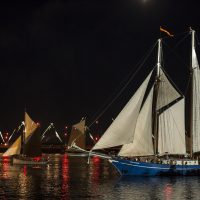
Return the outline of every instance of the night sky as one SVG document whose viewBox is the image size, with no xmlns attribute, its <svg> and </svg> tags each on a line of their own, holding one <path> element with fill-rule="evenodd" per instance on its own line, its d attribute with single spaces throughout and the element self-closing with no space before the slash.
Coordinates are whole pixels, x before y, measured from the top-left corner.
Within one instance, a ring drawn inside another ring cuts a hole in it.
<svg viewBox="0 0 200 200">
<path fill-rule="evenodd" d="M 0 131 L 5 132 L 11 132 L 23 120 L 25 108 L 33 120 L 40 122 L 42 129 L 46 128 L 52 121 L 61 133 L 65 126 L 77 123 L 83 116 L 87 117 L 86 125 L 90 125 L 123 86 L 129 76 L 137 70 L 137 64 L 154 44 L 160 36 L 159 27 L 162 26 L 176 35 L 188 31 L 191 25 L 197 32 L 197 37 L 200 33 L 200 14 L 197 0 L 117 0 L 113 1 L 91 0 L 42 0 L 38 1 L 2 1 L 0 5 Z M 144 67 L 142 73 L 136 77 L 131 85 L 98 120 L 98 124 L 94 123 L 94 131 L 101 134 L 128 100 L 135 90 L 138 82 L 147 75 L 148 71 Z M 186 85 L 186 80 L 181 78 L 182 73 L 181 68 L 186 69 L 187 63 L 186 55 L 189 50 L 181 55 L 182 51 L 179 51 L 181 61 L 165 68 L 173 78 L 179 79 L 175 83 L 183 92 Z M 156 64 L 156 56 L 152 64 L 148 64 L 148 69 Z"/>
</svg>

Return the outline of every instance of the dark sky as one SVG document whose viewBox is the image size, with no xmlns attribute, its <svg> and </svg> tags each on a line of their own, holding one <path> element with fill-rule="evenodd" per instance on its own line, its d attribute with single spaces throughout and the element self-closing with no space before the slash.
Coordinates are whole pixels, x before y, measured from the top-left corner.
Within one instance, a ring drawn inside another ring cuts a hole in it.
<svg viewBox="0 0 200 200">
<path fill-rule="evenodd" d="M 116 88 L 120 88 L 120 84 L 129 74 L 137 69 L 136 65 L 160 36 L 159 27 L 163 26 L 173 33 L 177 34 L 188 31 L 190 25 L 196 30 L 198 36 L 200 29 L 200 14 L 197 0 L 119 0 L 115 1 L 89 0 L 43 0 L 37 1 L 2 1 L 0 5 L 0 130 L 4 132 L 13 130 L 23 119 L 25 106 L 27 111 L 35 121 L 39 121 L 45 129 L 50 122 L 54 122 L 57 128 L 62 131 L 65 125 L 70 125 L 79 121 L 83 116 L 87 116 L 87 124 L 91 123 L 103 109 L 103 105 L 109 102 L 115 95 Z M 116 115 L 135 89 L 133 86 L 124 94 L 119 102 L 99 119 L 98 129 L 99 133 L 111 122 L 111 118 Z M 180 78 L 177 86 L 184 89 L 185 85 L 181 85 L 181 79 L 177 70 L 172 67 L 165 69 Z"/>
</svg>

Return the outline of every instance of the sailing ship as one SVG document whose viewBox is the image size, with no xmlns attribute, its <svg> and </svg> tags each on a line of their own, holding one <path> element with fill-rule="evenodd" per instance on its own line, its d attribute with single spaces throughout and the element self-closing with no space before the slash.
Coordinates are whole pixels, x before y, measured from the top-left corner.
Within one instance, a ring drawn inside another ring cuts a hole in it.
<svg viewBox="0 0 200 200">
<path fill-rule="evenodd" d="M 38 127 L 40 126 L 32 120 L 29 115 L 25 111 L 25 121 L 23 122 L 24 128 L 23 132 L 18 137 L 14 142 L 3 155 L 3 157 L 12 157 L 13 163 L 14 164 L 47 164 L 47 160 L 41 157 L 42 154 L 41 149 L 41 138 L 40 133 Z"/>
<path fill-rule="evenodd" d="M 147 176 L 196 175 L 200 175 L 200 164 L 198 160 L 198 154 L 200 151 L 200 71 L 195 48 L 195 31 L 190 29 L 192 45 L 191 56 L 191 85 L 190 130 L 190 154 L 186 151 L 185 116 L 185 98 L 168 76 L 162 67 L 162 39 L 158 39 L 158 50 L 156 67 L 152 70 L 125 106 L 105 132 L 98 142 L 94 146 L 91 151 L 93 153 L 97 150 L 109 148 L 117 146 L 122 146 L 117 156 L 114 156 L 108 159 L 121 175 L 125 176 L 132 175 Z M 155 74 L 155 78 L 152 78 L 153 74 Z"/>
</svg>

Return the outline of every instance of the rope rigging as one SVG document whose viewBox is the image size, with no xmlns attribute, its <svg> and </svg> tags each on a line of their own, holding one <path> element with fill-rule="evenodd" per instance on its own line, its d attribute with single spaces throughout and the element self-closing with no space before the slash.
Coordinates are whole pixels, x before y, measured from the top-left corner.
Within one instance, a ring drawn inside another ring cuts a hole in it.
<svg viewBox="0 0 200 200">
<path fill-rule="evenodd" d="M 157 42 L 156 42 L 153 46 L 148 52 L 147 56 L 144 57 L 146 58 L 141 59 L 138 63 L 134 69 L 137 68 L 135 72 L 133 74 L 133 70 L 130 72 L 126 78 L 130 76 L 130 77 L 127 82 L 122 88 L 111 101 L 100 113 L 89 125 L 88 127 L 90 127 L 105 113 L 108 109 L 119 97 L 127 87 L 136 75 L 140 70 L 146 61 L 149 57 L 155 47 Z M 123 80 L 120 84 L 120 86 L 114 91 L 117 91 L 119 87 L 120 87 L 122 82 L 124 82 Z M 105 107 L 103 106 L 107 103 L 104 103 L 102 107 Z M 129 75 L 132 74 L 131 76 Z M 138 69 L 137 67 L 138 65 Z M 108 99 L 110 99 L 109 97 Z"/>
</svg>

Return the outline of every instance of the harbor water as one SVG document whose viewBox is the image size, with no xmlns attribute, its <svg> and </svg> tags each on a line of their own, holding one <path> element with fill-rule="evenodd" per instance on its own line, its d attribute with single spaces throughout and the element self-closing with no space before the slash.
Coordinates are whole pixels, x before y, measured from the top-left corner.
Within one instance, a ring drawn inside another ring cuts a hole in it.
<svg viewBox="0 0 200 200">
<path fill-rule="evenodd" d="M 199 195 L 200 177 L 196 176 L 186 177 L 133 177 L 121 178 L 115 168 L 106 160 L 101 159 L 98 157 L 91 158 L 89 166 L 87 163 L 87 156 L 78 156 L 75 154 L 70 155 L 66 154 L 50 154 L 49 159 L 50 161 L 48 165 L 42 166 L 13 165 L 8 162 L 1 162 L 0 167 L 0 200 L 29 200 L 40 199 L 44 200 L 57 199 L 65 200 L 72 199 L 81 199 L 114 200 L 118 199 L 135 200 L 158 200 L 163 199 L 167 200 L 174 199 L 200 199 Z"/>
</svg>

